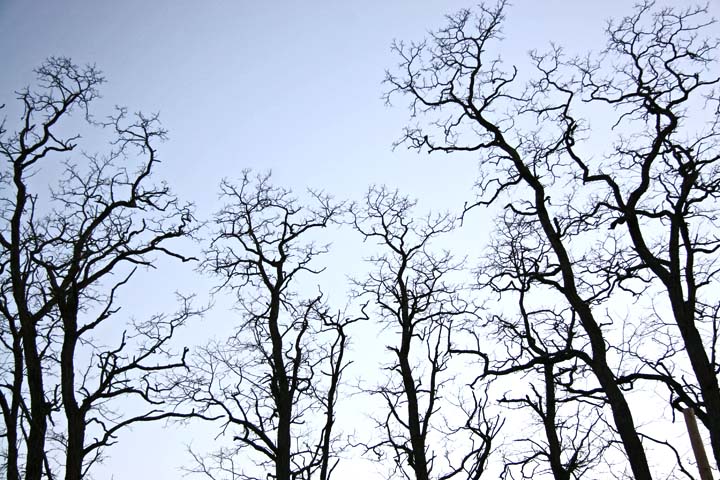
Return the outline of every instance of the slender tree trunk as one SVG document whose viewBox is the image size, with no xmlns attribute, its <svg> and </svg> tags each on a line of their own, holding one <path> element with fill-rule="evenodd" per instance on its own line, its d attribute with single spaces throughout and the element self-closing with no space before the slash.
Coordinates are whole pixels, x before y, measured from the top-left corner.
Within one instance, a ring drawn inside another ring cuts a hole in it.
<svg viewBox="0 0 720 480">
<path fill-rule="evenodd" d="M 412 327 L 409 315 L 409 301 L 406 287 L 403 278 L 405 267 L 405 261 L 399 270 L 398 281 L 401 292 L 402 336 L 400 349 L 398 351 L 398 356 L 405 394 L 407 401 L 408 423 L 412 452 L 412 466 L 415 472 L 415 480 L 429 480 L 429 475 L 425 447 L 425 438 L 422 430 L 416 386 L 409 360 L 410 348 L 412 337 Z"/>
<path fill-rule="evenodd" d="M 7 475 L 7 480 L 20 480 L 20 476 L 18 466 L 18 451 L 17 444 L 18 440 L 17 431 L 17 412 L 9 412 L 10 414 L 5 418 L 6 422 L 6 439 L 7 443 L 6 462 L 5 466 Z"/>
<path fill-rule="evenodd" d="M 429 480 L 429 475 L 425 447 L 425 439 L 422 433 L 417 395 L 414 381 L 408 360 L 406 351 L 404 357 L 401 349 L 400 358 L 401 373 L 408 405 L 408 424 L 413 455 L 412 462 L 412 466 L 415 472 L 415 480 Z"/>
<path fill-rule="evenodd" d="M 272 343 L 273 373 L 274 377 L 273 384 L 276 406 L 278 411 L 277 448 L 275 465 L 276 469 L 276 480 L 291 480 L 290 456 L 291 448 L 291 436 L 290 427 L 292 416 L 292 399 L 284 361 L 283 341 L 279 329 L 278 323 L 280 307 L 280 293 L 273 290 L 269 318 L 269 329 Z M 278 278 L 278 286 L 282 280 Z"/>
<path fill-rule="evenodd" d="M 623 394 L 618 385 L 613 373 L 606 363 L 593 359 L 593 370 L 606 395 L 612 411 L 615 425 L 628 457 L 635 479 L 640 480 L 648 480 L 652 478 L 644 448 L 637 433 L 631 411 Z"/>
<path fill-rule="evenodd" d="M 73 295 L 68 295 L 67 297 L 58 301 L 63 322 L 64 334 L 61 355 L 61 391 L 67 423 L 67 431 L 68 437 L 66 450 L 65 473 L 65 480 L 81 480 L 83 468 L 85 435 L 86 428 L 84 412 L 78 405 L 75 393 L 75 375 L 74 360 L 77 341 L 77 321 L 78 299 Z"/>
<path fill-rule="evenodd" d="M 11 231 L 10 267 L 13 299 L 17 309 L 24 356 L 28 391 L 30 398 L 30 414 L 28 419 L 29 427 L 25 472 L 25 480 L 40 480 L 42 475 L 45 452 L 45 441 L 47 426 L 47 420 L 50 410 L 45 397 L 41 359 L 37 349 L 37 331 L 34 318 L 30 314 L 26 303 L 27 287 L 21 262 L 21 247 L 23 240 L 21 235 L 23 218 L 27 201 L 27 194 L 23 179 L 25 155 L 21 155 L 14 163 L 14 175 L 13 179 L 16 189 L 16 203 L 10 227 Z"/>
<path fill-rule="evenodd" d="M 342 326 L 338 326 L 338 336 L 336 342 L 339 350 L 336 361 L 332 365 L 332 349 L 330 354 L 331 368 L 331 372 L 330 387 L 327 394 L 326 423 L 323 431 L 320 475 L 319 480 L 328 480 L 330 473 L 330 451 L 332 436 L 332 431 L 335 421 L 335 413 L 334 409 L 338 386 L 343 367 L 343 360 L 346 342 L 346 336 Z"/>
<path fill-rule="evenodd" d="M 579 300 L 576 293 L 571 302 L 576 304 L 575 308 L 589 337 L 593 354 L 591 367 L 606 396 L 612 412 L 614 423 L 625 449 L 633 473 L 636 480 L 651 480 L 651 474 L 646 454 L 636 428 L 630 408 L 612 370 L 607 363 L 604 338 L 600 329 L 593 317 L 590 308 Z"/>
<path fill-rule="evenodd" d="M 21 329 L 25 331 L 23 335 L 23 343 L 25 354 L 27 374 L 27 382 L 30 399 L 30 412 L 25 475 L 25 480 L 41 480 L 45 455 L 45 445 L 47 426 L 47 417 L 49 413 L 49 406 L 45 399 L 41 364 L 35 340 L 37 334 L 34 325 L 27 320 Z"/>
<path fill-rule="evenodd" d="M 633 473 L 636 480 L 651 480 L 652 477 L 644 448 L 635 427 L 632 413 L 612 371 L 607 362 L 604 336 L 587 303 L 578 295 L 573 266 L 560 234 L 555 230 L 555 226 L 545 202 L 547 196 L 544 187 L 529 168 L 523 163 L 519 153 L 506 143 L 496 126 L 489 124 L 489 130 L 496 132 L 496 138 L 500 139 L 503 148 L 511 157 L 520 176 L 534 190 L 534 202 L 537 212 L 537 217 L 558 261 L 560 267 L 563 283 L 561 291 L 579 317 L 582 325 L 589 338 L 592 351 L 592 364 L 590 365 L 606 396 L 612 412 L 615 425 L 624 447 Z"/>
<path fill-rule="evenodd" d="M 697 427 L 697 424 L 693 408 L 685 408 L 683 412 L 689 437 L 690 437 L 691 444 L 696 461 L 701 480 L 713 480 L 711 467 L 706 454 L 702 438 Z"/>
<path fill-rule="evenodd" d="M 23 372 L 23 360 L 21 340 L 17 327 L 11 319 L 8 319 L 13 337 L 13 381 L 10 401 L 9 404 L 4 396 L 0 396 L 0 401 L 2 404 L 3 417 L 5 421 L 7 447 L 5 469 L 6 467 L 7 480 L 20 480 L 19 466 L 18 433 L 18 424 L 20 405 L 22 394 Z"/>
<path fill-rule="evenodd" d="M 555 480 L 570 480 L 570 474 L 565 468 L 562 463 L 562 446 L 557 434 L 556 415 L 556 407 L 555 387 L 552 363 L 546 363 L 544 367 L 545 395 L 546 406 L 543 421 L 545 431 L 548 442 L 549 452 L 549 460 L 552 472 Z"/>
<path fill-rule="evenodd" d="M 662 265 L 658 259 L 646 246 L 639 221 L 635 212 L 635 203 L 628 202 L 626 214 L 628 228 L 635 250 L 642 260 L 662 282 L 667 292 L 674 318 L 679 330 L 687 354 L 699 386 L 706 414 L 700 417 L 710 434 L 711 446 L 717 467 L 720 467 L 720 409 L 720 389 L 714 367 L 708 357 L 702 337 L 695 324 L 696 293 L 693 282 L 689 285 L 686 300 L 683 292 L 679 251 L 681 247 L 679 225 L 683 217 L 673 219 L 670 235 L 669 250 L 671 265 L 669 269 Z M 695 282 L 691 273 L 686 281 Z"/>
<path fill-rule="evenodd" d="M 36 340 L 37 332 L 32 319 L 26 312 L 19 314 L 21 321 L 22 340 L 25 362 L 27 385 L 30 398 L 29 432 L 26 444 L 27 446 L 25 473 L 25 480 L 41 480 L 44 466 L 46 433 L 47 429 L 47 419 L 50 412 L 50 407 L 45 398 L 41 360 L 38 353 Z M 18 296 L 22 294 L 14 292 Z"/>
<path fill-rule="evenodd" d="M 703 417 L 704 423 L 710 434 L 711 446 L 716 465 L 720 467 L 720 390 L 715 372 L 708 357 L 700 334 L 695 325 L 693 312 L 688 312 L 684 302 L 675 295 L 676 299 L 673 303 L 673 310 L 686 350 L 699 385 L 706 413 Z"/>
<path fill-rule="evenodd" d="M 328 397 L 328 407 L 326 411 L 326 420 L 323 433 L 321 452 L 321 463 L 319 480 L 328 480 L 329 473 L 330 453 L 330 446 L 333 424 L 334 426 L 334 414 L 332 404 L 334 397 L 334 392 L 336 387 L 333 383 L 331 386 L 330 393 Z"/>
<path fill-rule="evenodd" d="M 590 341 L 592 352 L 592 362 L 591 367 L 606 396 L 612 412 L 614 423 L 625 449 L 633 473 L 636 480 L 652 480 L 649 465 L 645 451 L 636 429 L 631 411 L 622 391 L 618 385 L 616 377 L 607 362 L 605 347 L 605 341 L 600 328 L 594 318 L 590 309 L 578 296 L 573 287 L 568 298 L 579 316 Z"/>
</svg>

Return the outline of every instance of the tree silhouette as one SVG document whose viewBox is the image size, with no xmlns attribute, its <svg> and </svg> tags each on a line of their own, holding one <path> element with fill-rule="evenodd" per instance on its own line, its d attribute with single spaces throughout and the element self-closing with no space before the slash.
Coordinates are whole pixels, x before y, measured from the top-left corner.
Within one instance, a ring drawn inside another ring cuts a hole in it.
<svg viewBox="0 0 720 480">
<path fill-rule="evenodd" d="M 3 363 L 0 402 L 5 428 L 5 467 L 7 479 L 83 478 L 105 448 L 115 443 L 118 431 L 130 425 L 186 414 L 164 409 L 161 401 L 166 388 L 161 373 L 185 367 L 184 354 L 173 354 L 168 343 L 176 329 L 197 312 L 187 297 L 181 298 L 179 312 L 129 323 L 120 318 L 116 298 L 121 288 L 130 282 L 138 268 L 151 267 L 158 255 L 189 261 L 171 245 L 173 240 L 193 234 L 191 207 L 181 204 L 164 184 L 151 184 L 151 175 L 159 160 L 155 144 L 165 136 L 156 117 L 139 114 L 130 119 L 122 108 L 102 126 L 113 133 L 113 147 L 107 155 L 75 154 L 80 160 L 64 162 L 64 172 L 49 190 L 42 184 L 43 172 L 52 171 L 52 157 L 66 157 L 77 148 L 80 136 L 63 136 L 63 121 L 74 113 L 86 113 L 104 79 L 94 67 L 80 68 L 64 58 L 50 58 L 37 70 L 39 89 L 18 92 L 23 108 L 19 132 L 8 133 L 4 124 L 0 130 L 0 152 L 6 161 L 1 174 L 2 187 L 0 241 L 0 335 Z M 119 400 L 132 399 L 134 408 L 117 408 Z M 109 339 L 106 334 L 109 323 L 117 333 Z"/>
<path fill-rule="evenodd" d="M 238 186 L 225 180 L 221 186 L 222 197 L 227 203 L 215 216 L 216 231 L 203 259 L 203 269 L 216 275 L 221 280 L 217 292 L 233 292 L 242 319 L 233 336 L 222 342 L 214 342 L 202 349 L 192 374 L 185 382 L 185 393 L 202 412 L 213 415 L 219 412 L 224 421 L 222 431 L 231 433 L 236 446 L 218 451 L 209 458 L 193 453 L 197 464 L 193 471 L 214 479 L 218 475 L 227 475 L 231 478 L 273 478 L 281 480 L 318 478 L 328 480 L 338 461 L 334 428 L 341 376 L 348 363 L 345 353 L 348 344 L 347 327 L 360 318 L 332 312 L 321 291 L 306 299 L 296 290 L 299 284 L 320 273 L 316 257 L 327 252 L 327 246 L 314 243 L 314 235 L 335 221 L 342 212 L 342 205 L 321 194 L 313 194 L 314 205 L 301 206 L 290 191 L 272 186 L 268 174 L 253 178 L 246 170 Z M 257 474 L 251 467 L 235 467 L 235 457 L 240 450 L 259 453 Z"/>
<path fill-rule="evenodd" d="M 462 296 L 461 288 L 451 283 L 450 277 L 460 269 L 460 264 L 447 252 L 436 254 L 431 251 L 430 242 L 454 229 L 454 219 L 447 214 L 420 218 L 412 217 L 414 202 L 384 188 L 370 187 L 363 204 L 353 205 L 354 228 L 367 240 L 376 241 L 382 252 L 368 259 L 373 269 L 366 279 L 355 282 L 358 296 L 367 299 L 376 307 L 378 321 L 398 332 L 397 342 L 386 345 L 394 358 L 386 368 L 388 379 L 371 392 L 382 398 L 387 412 L 378 422 L 383 440 L 364 447 L 381 455 L 384 450 L 391 450 L 396 470 L 406 478 L 419 480 L 461 478 L 479 479 L 484 471 L 492 448 L 492 441 L 503 424 L 499 419 L 486 414 L 484 399 L 473 391 L 472 404 L 463 406 L 467 421 L 452 428 L 441 415 L 450 405 L 444 404 L 442 392 L 447 390 L 455 379 L 449 376 L 451 334 L 456 324 L 476 318 L 478 308 Z M 463 438 L 468 446 L 457 443 L 453 452 L 444 451 L 445 463 L 440 465 L 439 444 L 433 445 L 432 436 L 439 433 L 444 436 Z"/>
<path fill-rule="evenodd" d="M 509 224 L 530 226 L 532 233 L 525 245 L 529 268 L 511 282 L 513 292 L 526 288 L 560 294 L 548 307 L 562 329 L 579 328 L 573 335 L 573 354 L 588 368 L 598 385 L 576 386 L 586 394 L 603 394 L 635 478 L 651 479 L 647 455 L 624 392 L 640 381 L 659 381 L 669 389 L 673 407 L 693 406 L 709 430 L 716 459 L 720 461 L 717 416 L 711 414 L 718 400 L 716 350 L 717 331 L 716 300 L 709 289 L 716 277 L 716 191 L 718 76 L 711 71 L 718 42 L 702 38 L 712 23 L 705 8 L 657 9 L 650 3 L 639 4 L 632 15 L 608 25 L 608 45 L 601 54 L 569 59 L 558 46 L 547 53 L 531 52 L 533 70 L 522 83 L 517 67 L 506 68 L 501 59 L 492 57 L 490 50 L 499 40 L 506 4 L 501 1 L 495 8 L 481 7 L 477 16 L 467 9 L 449 18 L 447 26 L 434 33 L 427 43 L 394 45 L 401 62 L 396 73 L 388 73 L 388 101 L 399 94 L 409 99 L 412 118 L 423 122 L 407 127 L 399 143 L 431 152 L 476 152 L 482 157 L 478 200 L 467 207 L 504 203 Z M 623 323 L 609 312 L 608 301 L 633 295 L 647 320 L 631 342 L 617 343 L 613 325 Z M 608 127 L 612 140 L 610 152 L 603 158 L 594 155 L 593 131 L 581 117 L 592 106 L 613 117 Z M 644 293 L 664 292 L 676 329 L 670 329 L 660 308 L 643 306 Z M 705 125 L 692 115 L 704 109 L 716 115 Z M 680 355 L 687 355 L 693 379 L 689 380 Z M 528 334 L 536 325 L 532 322 L 518 335 Z"/>
</svg>

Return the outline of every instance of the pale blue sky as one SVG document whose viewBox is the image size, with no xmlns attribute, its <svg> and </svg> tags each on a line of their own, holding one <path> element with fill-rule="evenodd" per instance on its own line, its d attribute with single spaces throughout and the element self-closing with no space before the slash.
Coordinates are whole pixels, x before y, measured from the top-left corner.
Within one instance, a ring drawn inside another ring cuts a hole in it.
<svg viewBox="0 0 720 480">
<path fill-rule="evenodd" d="M 314 1 L 296 2 L 204 1 L 0 0 L 0 103 L 13 104 L 13 92 L 33 81 L 32 69 L 49 56 L 69 56 L 77 63 L 96 63 L 109 81 L 102 89 L 103 99 L 94 107 L 97 115 L 108 113 L 114 104 L 127 105 L 131 110 L 158 111 L 171 139 L 159 149 L 163 164 L 157 175 L 168 180 L 180 197 L 195 201 L 202 216 L 214 211 L 218 181 L 224 177 L 237 178 L 243 168 L 272 169 L 276 183 L 299 190 L 309 187 L 322 188 L 338 196 L 357 199 L 370 183 L 384 183 L 420 199 L 422 208 L 457 210 L 470 197 L 476 170 L 475 163 L 441 155 L 433 158 L 390 147 L 408 117 L 404 108 L 386 108 L 381 99 L 384 70 L 397 63 L 389 48 L 392 39 L 421 39 L 429 29 L 443 24 L 443 15 L 476 4 L 472 1 Z M 507 13 L 502 57 L 522 68 L 527 50 L 545 48 L 551 40 L 566 47 L 570 53 L 602 48 L 604 20 L 629 13 L 632 2 L 621 0 L 516 0 Z M 188 459 L 182 453 L 191 431 L 197 443 L 211 440 L 208 429 L 163 429 L 156 425 L 138 427 L 107 452 L 111 457 L 95 478 L 168 480 L 181 477 L 176 468 Z M 366 464 L 348 464 L 337 478 L 372 478 Z M 479 250 L 463 252 L 478 255 L 486 230 L 470 225 L 468 245 L 477 245 Z M 186 288 L 193 288 L 194 277 L 173 266 L 171 275 Z M 354 253 L 347 243 L 338 242 L 336 260 Z M 328 273 L 338 281 L 348 272 L 338 267 Z M 169 299 L 172 287 L 157 295 Z M 213 325 L 222 335 L 222 321 Z M 8 126 L 13 129 L 15 118 L 8 117 Z M 360 335 L 354 348 L 363 349 Z"/>
<path fill-rule="evenodd" d="M 164 173 L 182 194 L 192 195 L 202 207 L 214 199 L 216 183 L 223 176 L 236 176 L 243 167 L 273 168 L 279 182 L 323 187 L 337 193 L 360 193 L 369 182 L 385 182 L 427 195 L 439 173 L 449 180 L 471 181 L 467 176 L 452 177 L 458 169 L 437 169 L 443 158 L 428 161 L 422 156 L 389 150 L 407 115 L 403 108 L 387 109 L 381 101 L 383 70 L 396 62 L 388 47 L 393 39 L 420 39 L 428 29 L 442 22 L 442 15 L 475 4 L 467 1 L 423 2 L 334 2 L 128 1 L 43 1 L 30 3 L 4 0 L 0 4 L 0 39 L 4 73 L 0 78 L 0 98 L 7 103 L 9 93 L 32 80 L 32 68 L 49 55 L 69 56 L 78 63 L 93 62 L 104 71 L 109 83 L 102 89 L 106 108 L 121 103 L 133 109 L 159 111 L 172 140 L 161 151 L 168 164 Z M 546 46 L 551 39 L 578 49 L 600 46 L 603 19 L 616 12 L 627 11 L 628 1 L 554 1 L 519 1 L 509 10 L 502 56 L 521 65 L 525 51 Z M 108 111 L 98 104 L 96 112 Z"/>
</svg>

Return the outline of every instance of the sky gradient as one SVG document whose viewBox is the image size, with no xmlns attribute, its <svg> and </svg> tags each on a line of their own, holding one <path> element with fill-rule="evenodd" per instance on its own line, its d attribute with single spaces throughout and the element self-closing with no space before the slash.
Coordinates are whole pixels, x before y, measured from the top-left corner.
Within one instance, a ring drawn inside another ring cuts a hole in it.
<svg viewBox="0 0 720 480">
<path fill-rule="evenodd" d="M 132 111 L 158 112 L 170 139 L 158 149 L 162 163 L 156 177 L 166 179 L 180 198 L 196 202 L 199 217 L 206 218 L 217 208 L 217 186 L 222 178 L 237 179 L 244 168 L 273 171 L 274 183 L 300 191 L 308 187 L 323 189 L 340 198 L 359 199 L 370 184 L 385 184 L 420 200 L 420 210 L 457 210 L 471 197 L 477 166 L 453 156 L 429 156 L 391 147 L 409 117 L 402 103 L 391 109 L 382 102 L 384 71 L 398 62 L 390 50 L 392 39 L 419 40 L 443 22 L 443 15 L 476 4 L 468 1 L 418 2 L 409 0 L 350 2 L 316 1 L 301 2 L 197 1 L 50 1 L 0 0 L 0 104 L 6 103 L 7 127 L 15 130 L 14 91 L 33 82 L 33 69 L 49 56 L 68 56 L 78 64 L 95 63 L 108 80 L 93 111 L 98 117 L 110 113 L 113 105 L 126 105 Z M 507 63 L 524 66 L 529 49 L 546 49 L 551 41 L 565 46 L 570 54 L 602 49 L 605 19 L 629 14 L 632 2 L 621 0 L 591 1 L 517 0 L 508 10 L 501 55 Z M 94 472 L 96 478 L 169 480 L 181 477 L 177 467 L 190 460 L 183 453 L 187 443 L 210 445 L 216 429 L 201 427 L 184 428 L 144 425 L 122 435 L 117 446 L 107 450 L 110 458 Z M 161 290 L 149 297 L 138 289 L 125 294 L 135 302 L 127 312 L 137 315 L 170 307 L 174 288 L 197 291 L 206 296 L 211 281 L 204 282 L 184 267 L 173 266 L 153 278 Z M 340 235 L 328 275 L 331 282 L 342 282 L 349 269 L 337 265 L 350 257 L 356 245 Z M 345 463 L 336 478 L 373 478 L 367 462 Z M 220 337 L 226 331 L 222 324 L 233 320 L 221 303 L 205 320 Z M 460 254 L 479 255 L 481 246 L 476 225 L 459 244 Z M 363 336 L 360 332 L 353 348 L 363 350 Z"/>
</svg>

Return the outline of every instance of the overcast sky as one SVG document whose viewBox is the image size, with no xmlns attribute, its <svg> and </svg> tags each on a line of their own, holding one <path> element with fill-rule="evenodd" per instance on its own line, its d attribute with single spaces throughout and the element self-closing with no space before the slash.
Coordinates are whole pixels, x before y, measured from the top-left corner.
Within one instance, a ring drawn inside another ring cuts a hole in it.
<svg viewBox="0 0 720 480">
<path fill-rule="evenodd" d="M 216 209 L 217 185 L 222 177 L 237 178 L 243 168 L 272 169 L 275 183 L 302 191 L 305 187 L 322 188 L 339 197 L 357 199 L 370 183 L 383 183 L 419 198 L 422 208 L 458 210 L 470 196 L 477 165 L 445 156 L 429 157 L 391 147 L 408 117 L 405 108 L 387 108 L 382 101 L 384 70 L 398 62 L 389 49 L 392 39 L 420 40 L 428 30 L 443 24 L 443 15 L 475 4 L 467 1 L 311 1 L 299 2 L 148 0 L 105 1 L 95 0 L 0 0 L 0 103 L 13 104 L 16 90 L 32 82 L 32 70 L 48 56 L 69 56 L 77 63 L 95 63 L 109 80 L 102 90 L 103 100 L 94 108 L 96 115 L 108 114 L 113 105 L 126 105 L 133 111 L 159 112 L 164 126 L 169 130 L 169 141 L 159 149 L 163 163 L 158 172 L 183 199 L 195 201 L 202 216 Z M 604 20 L 629 13 L 632 3 L 626 0 L 583 1 L 517 0 L 507 13 L 502 57 L 522 67 L 528 49 L 545 49 L 552 40 L 574 53 L 602 49 Z M 199 443 L 212 441 L 210 429 L 163 429 L 157 425 L 139 427 L 121 437 L 118 446 L 108 450 L 111 458 L 96 471 L 96 478 L 169 480 L 180 477 L 177 467 L 188 462 L 182 451 L 192 435 Z M 373 478 L 364 463 L 347 464 L 337 478 Z M 193 289 L 192 274 L 180 280 Z M 213 321 L 213 328 L 222 333 L 224 322 Z M 16 118 L 8 117 L 8 127 L 14 130 Z M 167 299 L 173 287 L 157 295 Z M 137 297 L 138 304 L 151 300 Z M 356 350 L 364 346 L 356 340 Z"/>
</svg>

